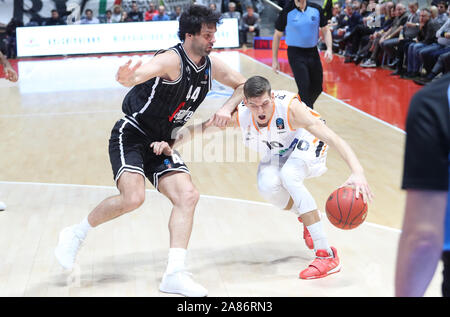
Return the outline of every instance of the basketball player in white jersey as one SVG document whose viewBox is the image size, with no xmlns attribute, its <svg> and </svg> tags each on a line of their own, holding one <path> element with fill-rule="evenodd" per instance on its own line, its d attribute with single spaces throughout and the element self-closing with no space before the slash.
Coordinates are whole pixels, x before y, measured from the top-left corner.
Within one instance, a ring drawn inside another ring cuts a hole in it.
<svg viewBox="0 0 450 317">
<path fill-rule="evenodd" d="M 329 145 L 337 149 L 341 156 L 350 168 L 352 173 L 343 186 L 354 186 L 358 197 L 362 194 L 364 202 L 371 201 L 373 196 L 365 177 L 363 169 L 356 156 L 348 144 L 325 125 L 319 114 L 305 105 L 296 94 L 285 91 L 271 91 L 271 86 L 267 79 L 259 76 L 255 76 L 248 79 L 244 86 L 244 101 L 237 108 L 233 115 L 234 124 L 241 128 L 245 145 L 259 152 L 262 158 L 258 168 L 258 188 L 262 196 L 275 206 L 281 209 L 291 210 L 298 215 L 305 228 L 304 239 L 309 248 L 314 248 L 316 258 L 307 268 L 300 272 L 299 277 L 303 279 L 312 279 L 321 278 L 340 271 L 340 263 L 336 248 L 329 245 L 315 200 L 303 183 L 305 179 L 319 176 L 326 172 L 326 156 Z M 153 145 L 156 154 L 170 154 L 172 150 L 167 143 L 159 143 Z M 173 146 L 180 145 L 188 134 L 180 132 L 180 136 Z M 211 122 L 201 124 L 204 132 Z M 188 130 L 197 131 L 197 126 L 189 126 Z"/>
<path fill-rule="evenodd" d="M 13 68 L 7 59 L 6 56 L 3 55 L 1 51 L 0 52 L 0 65 L 2 65 L 5 76 L 6 79 L 12 82 L 16 82 L 18 79 L 18 77 L 17 73 Z M 2 211 L 6 209 L 6 204 L 1 201 L 0 202 L 0 211 Z"/>
</svg>

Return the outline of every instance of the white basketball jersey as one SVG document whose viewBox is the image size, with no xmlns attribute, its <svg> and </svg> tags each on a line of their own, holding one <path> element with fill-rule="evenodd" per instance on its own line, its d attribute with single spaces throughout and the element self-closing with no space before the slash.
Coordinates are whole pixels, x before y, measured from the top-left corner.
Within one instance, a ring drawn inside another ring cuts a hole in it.
<svg viewBox="0 0 450 317">
<path fill-rule="evenodd" d="M 290 124 L 289 119 L 289 108 L 293 99 L 299 99 L 298 95 L 287 91 L 279 90 L 274 92 L 273 114 L 267 127 L 262 128 L 258 127 L 257 122 L 253 119 L 251 111 L 245 106 L 243 102 L 238 106 L 238 113 L 237 120 L 242 132 L 244 145 L 258 152 L 263 156 L 270 154 L 284 157 L 289 155 L 296 147 L 307 155 L 306 159 L 313 159 L 323 157 L 326 153 L 326 144 L 315 137 L 305 129 L 293 129 Z M 311 113 L 317 117 L 321 117 L 318 113 L 311 109 Z"/>
</svg>

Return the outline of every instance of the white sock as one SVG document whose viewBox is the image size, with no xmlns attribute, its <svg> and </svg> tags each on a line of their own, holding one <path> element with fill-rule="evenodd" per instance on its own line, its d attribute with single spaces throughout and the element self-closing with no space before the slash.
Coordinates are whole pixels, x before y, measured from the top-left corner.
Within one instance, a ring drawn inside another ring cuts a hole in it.
<svg viewBox="0 0 450 317">
<path fill-rule="evenodd" d="M 331 249 L 328 243 L 328 240 L 322 226 L 322 221 L 318 221 L 318 222 L 308 226 L 307 227 L 308 230 L 314 243 L 314 249 L 315 251 L 320 250 L 327 250 L 328 254 L 331 255 L 333 254 Z"/>
<path fill-rule="evenodd" d="M 88 217 L 85 217 L 81 222 L 75 226 L 75 233 L 77 236 L 79 238 L 83 240 L 86 238 L 87 234 L 92 227 L 89 223 L 88 221 Z"/>
<path fill-rule="evenodd" d="M 186 258 L 187 250 L 182 248 L 171 248 L 169 249 L 168 262 L 166 272 L 168 274 L 169 274 L 186 269 L 185 268 L 185 262 Z"/>
</svg>

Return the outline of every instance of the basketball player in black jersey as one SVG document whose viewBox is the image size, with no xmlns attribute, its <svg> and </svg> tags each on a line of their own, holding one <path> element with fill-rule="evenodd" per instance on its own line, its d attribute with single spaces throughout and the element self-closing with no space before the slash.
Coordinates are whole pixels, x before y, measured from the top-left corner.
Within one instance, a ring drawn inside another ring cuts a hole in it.
<svg viewBox="0 0 450 317">
<path fill-rule="evenodd" d="M 69 269 L 73 267 L 77 252 L 89 229 L 136 209 L 145 201 L 145 176 L 149 179 L 156 188 L 172 202 L 173 208 L 169 222 L 170 242 L 168 265 L 160 286 L 162 292 L 177 293 L 187 296 L 207 296 L 207 290 L 193 280 L 186 271 L 185 263 L 186 251 L 192 229 L 194 211 L 199 198 L 199 193 L 192 182 L 188 169 L 176 151 L 170 156 L 154 154 L 159 151 L 151 145 L 162 141 L 171 143 L 177 129 L 186 123 L 205 98 L 213 79 L 235 90 L 233 94 L 211 119 L 210 123 L 220 127 L 226 126 L 231 117 L 231 113 L 243 98 L 243 86 L 245 79 L 242 75 L 233 70 L 217 57 L 209 57 L 215 41 L 216 26 L 220 19 L 220 14 L 200 5 L 193 5 L 181 15 L 179 22 L 179 37 L 183 42 L 167 50 L 158 51 L 148 63 L 131 66 L 131 61 L 120 67 L 116 76 L 117 81 L 127 87 L 133 87 L 125 97 L 122 107 L 125 116 L 116 123 L 112 131 L 109 143 L 109 153 L 115 180 L 120 194 L 106 199 L 102 202 L 79 224 L 63 229 L 60 234 L 58 245 L 55 250 L 55 255 L 62 266 Z"/>
</svg>

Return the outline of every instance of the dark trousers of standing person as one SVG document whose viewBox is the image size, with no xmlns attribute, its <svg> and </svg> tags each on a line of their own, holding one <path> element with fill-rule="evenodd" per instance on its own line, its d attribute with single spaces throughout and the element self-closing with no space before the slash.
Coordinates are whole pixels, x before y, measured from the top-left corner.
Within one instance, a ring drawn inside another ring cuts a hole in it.
<svg viewBox="0 0 450 317">
<path fill-rule="evenodd" d="M 442 292 L 442 296 L 445 297 L 450 297 L 450 251 L 444 251 L 442 255 L 443 267 L 444 267 L 443 272 Z"/>
<path fill-rule="evenodd" d="M 313 108 L 314 103 L 321 93 L 322 92 L 323 74 L 323 70 L 318 50 L 316 47 L 310 48 L 302 48 L 289 46 L 287 50 L 289 63 L 294 75 L 295 80 L 298 88 L 298 92 L 301 99 L 308 107 Z"/>
</svg>

